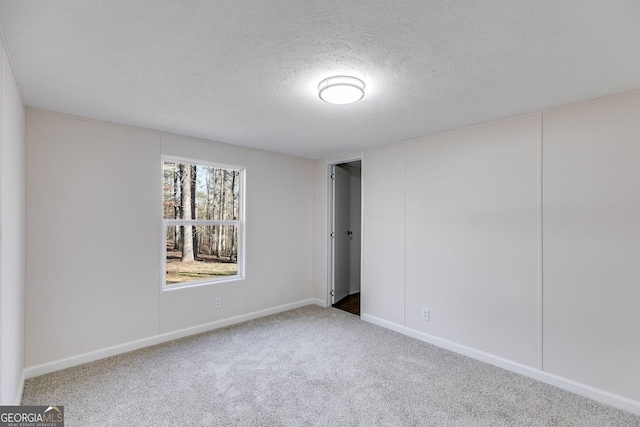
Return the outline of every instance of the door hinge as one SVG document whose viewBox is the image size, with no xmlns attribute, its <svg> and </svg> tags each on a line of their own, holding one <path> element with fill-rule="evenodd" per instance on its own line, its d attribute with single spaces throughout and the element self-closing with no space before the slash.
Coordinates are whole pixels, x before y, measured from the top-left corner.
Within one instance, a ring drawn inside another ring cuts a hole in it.
<svg viewBox="0 0 640 427">
<path fill-rule="evenodd" d="M 330 295 L 330 296 L 334 296 L 335 295 L 334 290 L 331 290 Z"/>
<path fill-rule="evenodd" d="M 335 175 L 333 172 L 331 175 L 331 179 L 335 180 Z"/>
</svg>

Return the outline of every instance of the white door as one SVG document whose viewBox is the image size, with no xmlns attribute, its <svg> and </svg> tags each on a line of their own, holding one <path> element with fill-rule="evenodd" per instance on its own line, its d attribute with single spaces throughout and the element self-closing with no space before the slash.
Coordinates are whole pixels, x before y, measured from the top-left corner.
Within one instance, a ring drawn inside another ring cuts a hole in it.
<svg viewBox="0 0 640 427">
<path fill-rule="evenodd" d="M 343 168 L 333 165 L 333 230 L 333 294 L 332 303 L 335 303 L 348 295 L 350 286 L 350 249 L 351 233 L 349 228 L 350 222 L 350 173 Z"/>
</svg>

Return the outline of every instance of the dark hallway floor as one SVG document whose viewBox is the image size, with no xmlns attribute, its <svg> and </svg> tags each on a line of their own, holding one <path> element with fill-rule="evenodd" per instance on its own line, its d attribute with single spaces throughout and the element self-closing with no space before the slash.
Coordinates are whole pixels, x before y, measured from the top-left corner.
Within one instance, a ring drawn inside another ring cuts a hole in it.
<svg viewBox="0 0 640 427">
<path fill-rule="evenodd" d="M 360 314 L 360 293 L 355 293 L 344 298 L 339 301 L 332 306 L 335 308 L 337 308 L 359 316 Z"/>
</svg>

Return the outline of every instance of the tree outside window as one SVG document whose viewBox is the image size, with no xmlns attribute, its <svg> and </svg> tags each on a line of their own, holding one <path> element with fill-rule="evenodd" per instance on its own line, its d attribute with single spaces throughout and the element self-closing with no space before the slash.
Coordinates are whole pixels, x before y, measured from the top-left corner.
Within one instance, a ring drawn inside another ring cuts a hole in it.
<svg viewBox="0 0 640 427">
<path fill-rule="evenodd" d="M 241 277 L 242 253 L 241 243 L 243 231 L 241 190 L 242 188 L 243 170 L 172 159 L 166 159 L 163 163 L 163 180 L 164 202 L 163 206 L 165 261 L 165 286 L 176 286 L 180 284 L 202 284 L 214 281 Z"/>
</svg>

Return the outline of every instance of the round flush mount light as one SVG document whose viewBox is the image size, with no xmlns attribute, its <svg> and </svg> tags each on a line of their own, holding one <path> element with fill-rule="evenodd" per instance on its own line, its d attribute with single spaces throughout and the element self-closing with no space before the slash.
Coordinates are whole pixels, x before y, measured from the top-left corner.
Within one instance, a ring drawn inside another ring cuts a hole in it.
<svg viewBox="0 0 640 427">
<path fill-rule="evenodd" d="M 364 94 L 365 85 L 363 81 L 357 78 L 349 76 L 334 76 L 321 81 L 318 86 L 319 96 L 323 101 L 333 104 L 348 104 L 356 102 L 363 98 Z"/>
</svg>

